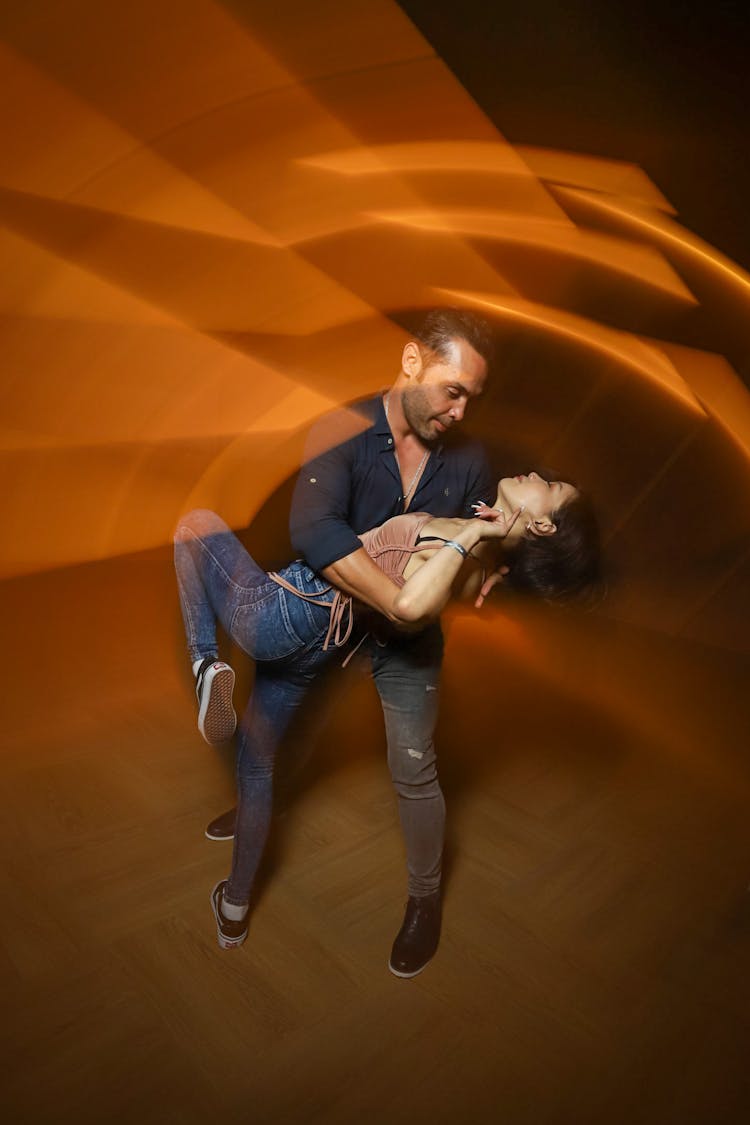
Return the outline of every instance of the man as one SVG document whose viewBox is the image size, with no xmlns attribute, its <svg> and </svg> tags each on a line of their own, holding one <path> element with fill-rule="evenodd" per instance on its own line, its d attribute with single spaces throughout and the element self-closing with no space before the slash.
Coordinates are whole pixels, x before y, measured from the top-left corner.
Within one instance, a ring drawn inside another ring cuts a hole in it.
<svg viewBox="0 0 750 1125">
<path fill-rule="evenodd" d="M 352 412 L 338 412 L 322 420 L 310 434 L 310 445 L 320 449 L 302 467 L 294 491 L 290 523 L 292 543 L 313 570 L 386 618 L 394 586 L 361 546 L 358 535 L 405 511 L 428 511 L 436 516 L 472 516 L 472 504 L 495 499 L 495 484 L 480 446 L 455 435 L 469 402 L 483 391 L 491 349 L 491 333 L 486 323 L 465 310 L 431 310 L 403 350 L 400 371 L 390 391 L 357 405 L 360 431 L 342 441 L 339 425 L 351 427 Z M 393 945 L 389 967 L 396 976 L 411 977 L 422 971 L 438 947 L 441 915 L 440 882 L 446 808 L 438 779 L 433 741 L 443 645 L 439 624 L 416 633 L 397 632 L 383 617 L 366 620 L 373 676 L 384 711 L 390 772 L 398 795 L 399 814 L 406 847 L 409 896 L 404 921 Z M 231 813 L 209 824 L 208 838 L 231 838 Z"/>
</svg>

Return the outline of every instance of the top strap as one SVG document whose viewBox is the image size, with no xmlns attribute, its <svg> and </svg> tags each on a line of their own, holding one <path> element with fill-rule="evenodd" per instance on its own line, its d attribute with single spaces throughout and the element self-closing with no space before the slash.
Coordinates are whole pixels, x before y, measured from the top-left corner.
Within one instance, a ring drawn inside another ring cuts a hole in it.
<svg viewBox="0 0 750 1125">
<path fill-rule="evenodd" d="M 268 577 L 286 590 L 305 601 L 326 608 L 330 608 L 330 620 L 322 650 L 327 651 L 331 643 L 336 647 L 341 647 L 346 644 L 352 632 L 354 620 L 353 616 L 352 597 L 337 589 L 331 603 L 313 595 L 302 592 L 276 572 L 268 572 Z M 347 622 L 345 630 L 342 636 L 343 620 L 347 614 Z M 330 584 L 321 593 L 328 593 L 333 588 Z"/>
</svg>

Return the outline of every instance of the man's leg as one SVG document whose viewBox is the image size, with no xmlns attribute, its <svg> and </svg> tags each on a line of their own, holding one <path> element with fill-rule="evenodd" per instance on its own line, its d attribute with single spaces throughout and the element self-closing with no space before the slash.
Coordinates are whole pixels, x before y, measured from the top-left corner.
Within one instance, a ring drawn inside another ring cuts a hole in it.
<svg viewBox="0 0 750 1125">
<path fill-rule="evenodd" d="M 413 976 L 424 967 L 436 951 L 440 929 L 440 885 L 445 823 L 445 804 L 439 783 L 433 737 L 437 715 L 443 644 L 440 628 L 436 624 L 415 637 L 394 638 L 382 648 L 376 646 L 372 656 L 373 674 L 384 711 L 390 773 L 397 792 L 399 813 L 406 849 L 409 899 L 405 920 L 392 951 L 390 968 L 398 976 Z"/>
</svg>

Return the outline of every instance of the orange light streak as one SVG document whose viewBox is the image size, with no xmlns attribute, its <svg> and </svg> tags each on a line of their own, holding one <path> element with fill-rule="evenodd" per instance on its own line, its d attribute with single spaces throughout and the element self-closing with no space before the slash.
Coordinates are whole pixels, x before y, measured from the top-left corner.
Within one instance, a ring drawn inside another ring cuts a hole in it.
<svg viewBox="0 0 750 1125">
<path fill-rule="evenodd" d="M 673 214 L 675 210 L 666 198 L 640 167 L 628 162 L 584 154 L 520 144 L 515 146 L 517 152 L 523 159 L 528 168 L 544 182 L 571 186 L 611 194 L 620 199 L 626 199 Z"/>
<path fill-rule="evenodd" d="M 618 237 L 585 230 L 552 220 L 542 220 L 522 214 L 485 213 L 455 209 L 450 210 L 411 212 L 376 212 L 373 219 L 418 230 L 443 231 L 547 250 L 584 263 L 595 264 L 653 286 L 690 304 L 697 304 L 696 299 L 676 272 L 661 254 L 641 245 Z"/>
<path fill-rule="evenodd" d="M 737 783 L 732 763 L 715 757 L 710 712 L 700 691 L 691 697 L 680 690 L 680 654 L 673 652 L 674 666 L 665 670 L 661 651 L 652 657 L 653 667 L 649 667 L 648 643 L 626 629 L 618 636 L 616 622 L 607 627 L 615 634 L 607 640 L 636 649 L 638 660 L 620 656 L 617 676 L 611 676 L 611 666 L 603 660 L 601 623 L 575 620 L 544 607 L 515 604 L 509 616 L 502 610 L 502 591 L 476 615 L 461 614 L 455 625 L 468 654 L 482 653 L 481 663 L 484 668 L 492 667 L 493 652 L 500 667 L 506 662 L 527 672 L 541 700 L 545 700 L 544 684 L 584 709 L 593 702 L 614 719 L 618 727 L 659 746 L 662 753 L 675 758 L 713 784 Z M 503 694 L 498 690 L 497 721 L 502 723 Z M 665 694 L 681 704 L 664 709 Z M 688 668 L 691 657 L 690 652 L 681 654 Z M 750 795 L 750 784 L 743 780 L 744 791 Z M 473 690 L 472 682 L 466 682 L 467 694 Z"/>
<path fill-rule="evenodd" d="M 617 364 L 646 377 L 675 400 L 695 414 L 704 414 L 703 409 L 667 356 L 657 347 L 631 334 L 607 327 L 581 316 L 521 299 L 492 297 L 488 295 L 454 290 L 443 290 L 444 296 L 486 309 L 497 315 L 508 318 L 558 337 L 586 350 L 593 350 L 614 360 Z"/>
<path fill-rule="evenodd" d="M 715 354 L 699 351 L 670 342 L 664 342 L 661 346 L 667 356 L 671 358 L 680 373 L 697 397 L 710 411 L 746 455 L 750 456 L 750 396 L 747 388 L 725 358 Z"/>
<path fill-rule="evenodd" d="M 618 541 L 651 516 L 658 492 L 717 452 L 719 428 L 694 424 L 711 413 L 727 431 L 726 467 L 746 471 L 750 421 L 747 391 L 720 358 L 648 338 L 702 324 L 690 286 L 705 277 L 729 306 L 728 284 L 747 299 L 749 275 L 664 215 L 672 206 L 643 171 L 630 163 L 507 143 L 392 0 L 369 0 L 363 9 L 335 1 L 325 22 L 311 5 L 298 5 L 294 22 L 265 4 L 236 7 L 190 0 L 180 21 L 139 0 L 117 19 L 93 0 L 79 0 L 77 26 L 60 5 L 47 5 L 31 22 L 22 7 L 8 9 L 2 55 L 7 91 L 0 118 L 6 163 L 0 177 L 3 343 L 3 419 L 5 574 L 16 574 L 165 545 L 179 509 L 197 504 L 218 507 L 233 525 L 245 523 L 298 465 L 304 427 L 331 407 L 380 389 L 395 375 L 403 336 L 388 314 L 444 301 L 468 302 L 488 310 L 502 337 L 497 383 L 484 401 L 503 411 L 502 346 L 507 336 L 514 448 L 571 448 L 587 474 L 609 431 L 613 398 L 628 416 L 631 462 L 608 467 L 601 500 L 620 514 Z M 701 580 L 744 531 L 743 514 L 731 512 L 697 564 Z M 538 373 L 551 405 L 524 387 L 523 363 L 564 358 L 572 386 L 556 387 L 554 370 Z M 646 468 L 637 462 L 641 425 L 649 447 Z M 648 606 L 649 573 L 631 600 Z M 597 394 L 605 379 L 617 380 L 618 395 Z M 691 581 L 689 573 L 674 597 L 680 602 Z M 478 419 L 491 432 L 497 418 Z M 590 369 L 605 376 L 592 387 Z"/>
<path fill-rule="evenodd" d="M 298 163 L 316 167 L 348 176 L 370 176 L 397 172 L 432 171 L 439 172 L 459 169 L 468 172 L 488 174 L 515 174 L 531 179 L 536 178 L 519 154 L 518 148 L 498 139 L 492 142 L 468 141 L 418 141 L 373 145 L 326 153 L 301 158 Z M 552 200 L 551 212 L 558 211 Z"/>
<path fill-rule="evenodd" d="M 744 296 L 750 297 L 750 275 L 730 259 L 679 224 L 662 215 L 656 215 L 641 208 L 579 189 L 559 188 L 558 193 L 561 198 L 584 204 L 592 214 L 605 213 L 623 222 L 641 237 L 645 234 L 662 245 L 688 256 L 692 261 L 704 266 L 708 274 L 720 277 L 739 289 Z"/>
</svg>

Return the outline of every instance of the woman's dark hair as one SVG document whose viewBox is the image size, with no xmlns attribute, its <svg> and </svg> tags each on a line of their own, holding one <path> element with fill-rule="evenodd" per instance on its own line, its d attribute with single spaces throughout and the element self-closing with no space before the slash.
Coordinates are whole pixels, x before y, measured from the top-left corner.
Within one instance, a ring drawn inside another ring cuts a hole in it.
<svg viewBox="0 0 750 1125">
<path fill-rule="evenodd" d="M 433 309 L 427 312 L 419 323 L 415 324 L 412 329 L 414 335 L 424 346 L 444 360 L 451 359 L 450 344 L 455 338 L 463 339 L 490 365 L 494 352 L 494 338 L 492 328 L 488 322 L 470 310 L 447 307 Z"/>
<path fill-rule="evenodd" d="M 586 497 L 579 494 L 550 516 L 557 530 L 548 536 L 524 535 L 505 560 L 510 570 L 504 581 L 507 586 L 556 602 L 583 601 L 586 595 L 592 602 L 601 591 L 602 581 L 601 573 L 599 528 L 592 504 Z"/>
</svg>

